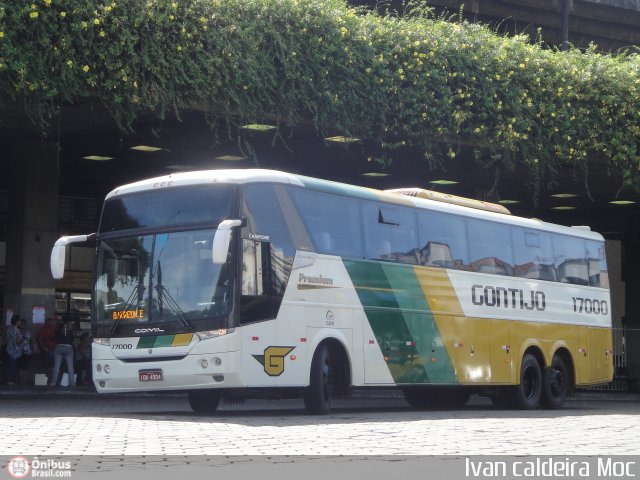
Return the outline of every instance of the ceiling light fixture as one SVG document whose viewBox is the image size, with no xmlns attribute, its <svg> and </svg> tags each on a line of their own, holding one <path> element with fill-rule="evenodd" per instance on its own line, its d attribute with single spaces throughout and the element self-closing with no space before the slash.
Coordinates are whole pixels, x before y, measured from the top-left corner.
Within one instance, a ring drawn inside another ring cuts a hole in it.
<svg viewBox="0 0 640 480">
<path fill-rule="evenodd" d="M 435 180 L 429 181 L 430 184 L 439 185 L 451 185 L 458 184 L 459 182 L 451 180 L 443 179 L 438 179 L 440 180 Z"/>
<path fill-rule="evenodd" d="M 559 193 L 555 194 L 552 194 L 551 197 L 562 199 L 565 199 L 577 197 L 578 195 L 570 193 Z"/>
<path fill-rule="evenodd" d="M 510 199 L 502 199 L 504 200 L 499 200 L 498 203 L 505 205 L 522 203 L 520 202 L 522 201 Z"/>
<path fill-rule="evenodd" d="M 557 207 L 552 207 L 552 210 L 574 210 L 578 208 L 574 206 L 555 206 Z"/>
<path fill-rule="evenodd" d="M 617 201 L 613 201 L 609 202 L 610 204 L 619 205 L 629 205 L 637 203 L 635 201 L 627 200 L 615 200 Z"/>
<path fill-rule="evenodd" d="M 220 156 L 214 157 L 215 160 L 226 161 L 240 161 L 245 160 L 248 158 L 247 157 L 235 155 L 224 155 Z"/>
<path fill-rule="evenodd" d="M 276 129 L 276 126 L 272 125 L 260 124 L 250 124 L 239 127 L 242 129 L 255 132 L 268 132 Z"/>
<path fill-rule="evenodd" d="M 82 157 L 83 159 L 93 161 L 106 161 L 114 159 L 114 157 L 106 156 L 94 155 L 90 155 L 88 156 Z"/>
<path fill-rule="evenodd" d="M 329 137 L 325 138 L 325 141 L 333 143 L 347 144 L 352 143 L 357 143 L 361 141 L 360 139 L 355 137 L 339 136 L 332 136 L 334 137 Z"/>
<path fill-rule="evenodd" d="M 138 145 L 136 146 L 130 147 L 131 150 L 133 150 L 145 152 L 155 152 L 159 151 L 164 150 L 163 148 L 151 146 L 143 145 Z"/>
<path fill-rule="evenodd" d="M 366 172 L 368 173 L 363 173 L 362 176 L 373 177 L 386 177 L 391 175 L 389 173 L 377 172 Z"/>
</svg>

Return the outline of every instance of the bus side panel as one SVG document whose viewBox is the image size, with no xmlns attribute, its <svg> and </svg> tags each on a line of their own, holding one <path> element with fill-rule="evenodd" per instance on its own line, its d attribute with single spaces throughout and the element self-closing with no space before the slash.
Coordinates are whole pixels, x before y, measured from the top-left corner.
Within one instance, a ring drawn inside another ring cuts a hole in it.
<svg viewBox="0 0 640 480">
<path fill-rule="evenodd" d="M 279 311 L 276 325 L 275 346 L 279 348 L 278 352 L 283 356 L 283 371 L 275 377 L 276 386 L 302 386 L 308 378 L 308 365 L 311 359 L 308 353 L 309 339 L 307 337 L 306 324 L 309 320 L 310 314 L 309 310 L 303 306 L 283 303 Z"/>
<path fill-rule="evenodd" d="M 324 338 L 334 338 L 342 344 L 351 363 L 352 383 L 362 384 L 364 375 L 362 342 L 365 336 L 372 339 L 370 333 L 363 333 L 363 310 L 350 277 L 340 257 L 324 255 L 308 252 L 297 252 L 277 320 L 276 343 L 279 346 L 295 347 L 285 359 L 285 370 L 276 381 L 276 386 L 308 386 L 311 364 L 316 347 Z M 378 360 L 372 359 L 372 364 L 379 366 L 382 361 L 380 353 Z"/>
<path fill-rule="evenodd" d="M 396 384 L 426 383 L 457 384 L 452 363 L 441 334 L 435 322 L 421 284 L 413 268 L 407 265 L 396 265 L 389 263 L 344 261 L 375 337 L 375 342 L 379 347 L 393 379 Z M 367 381 L 377 383 L 377 373 L 369 372 L 369 366 L 365 362 L 365 374 Z"/>
<path fill-rule="evenodd" d="M 249 387 L 271 387 L 275 386 L 275 380 L 277 371 L 274 366 L 277 361 L 275 357 L 279 352 L 272 349 L 275 345 L 275 320 L 268 320 L 246 325 L 240 328 L 242 335 L 242 377 L 245 383 Z"/>
<path fill-rule="evenodd" d="M 588 340 L 587 354 L 589 358 L 589 371 L 590 383 L 600 383 L 612 381 L 614 371 L 612 353 L 612 338 L 611 331 L 608 329 L 590 327 L 587 332 Z"/>
</svg>

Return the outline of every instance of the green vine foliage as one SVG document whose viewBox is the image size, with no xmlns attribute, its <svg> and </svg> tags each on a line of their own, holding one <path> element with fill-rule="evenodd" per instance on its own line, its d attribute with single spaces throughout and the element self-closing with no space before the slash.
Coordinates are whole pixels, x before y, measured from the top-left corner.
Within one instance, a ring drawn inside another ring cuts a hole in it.
<svg viewBox="0 0 640 480">
<path fill-rule="evenodd" d="M 400 17 L 355 9 L 338 0 L 148 0 L 144 1 L 38 0 L 31 2 L 0 0 L 0 96 L 21 100 L 38 127 L 44 130 L 62 105 L 100 98 L 124 131 L 142 114 L 152 113 L 160 117 L 194 107 L 204 109 L 210 118 L 237 125 L 275 120 L 281 125 L 313 125 L 320 134 L 358 137 L 386 151 L 405 147 L 420 148 L 430 162 L 444 164 L 457 155 L 457 144 L 472 145 L 478 162 L 497 170 L 525 164 L 536 187 L 545 184 L 561 164 L 568 162 L 585 168 L 591 158 L 605 159 L 624 185 L 640 190 L 640 58 L 637 54 L 601 55 L 593 49 L 562 52 L 542 48 L 523 36 L 503 37 L 480 25 L 446 21 L 410 12 Z"/>
</svg>

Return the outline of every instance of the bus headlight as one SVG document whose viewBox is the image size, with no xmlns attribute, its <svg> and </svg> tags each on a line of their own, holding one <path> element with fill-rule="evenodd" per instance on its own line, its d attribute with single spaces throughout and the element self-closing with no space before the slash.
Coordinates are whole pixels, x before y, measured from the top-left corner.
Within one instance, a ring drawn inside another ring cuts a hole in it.
<svg viewBox="0 0 640 480">
<path fill-rule="evenodd" d="M 104 372 L 105 374 L 109 374 L 111 370 L 110 366 L 107 364 L 105 365 L 104 366 Z"/>
<path fill-rule="evenodd" d="M 110 339 L 108 338 L 94 338 L 92 342 L 100 345 L 110 345 Z"/>
<path fill-rule="evenodd" d="M 234 330 L 233 328 L 225 329 L 220 329 L 204 331 L 196 332 L 196 334 L 200 340 L 217 337 L 225 335 L 232 333 Z"/>
</svg>

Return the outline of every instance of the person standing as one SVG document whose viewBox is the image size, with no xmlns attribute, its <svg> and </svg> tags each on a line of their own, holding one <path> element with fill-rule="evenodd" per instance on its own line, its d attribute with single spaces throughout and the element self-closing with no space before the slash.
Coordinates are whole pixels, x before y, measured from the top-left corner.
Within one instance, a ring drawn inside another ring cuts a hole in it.
<svg viewBox="0 0 640 480">
<path fill-rule="evenodd" d="M 21 337 L 19 329 L 17 325 L 20 319 L 18 315 L 14 314 L 11 319 L 10 323 L 11 323 L 7 330 L 6 349 L 8 365 L 7 366 L 7 375 L 6 379 L 7 385 L 16 385 L 16 380 L 18 361 L 22 353 Z"/>
<path fill-rule="evenodd" d="M 58 323 L 57 319 L 53 317 L 48 317 L 46 323 L 40 330 L 37 336 L 38 343 L 41 351 L 46 356 L 47 370 L 47 375 L 49 383 L 55 383 L 58 378 L 53 378 L 52 373 L 54 358 L 54 351 L 57 344 L 56 339 L 56 335 Z"/>
<path fill-rule="evenodd" d="M 76 385 L 91 385 L 92 381 L 91 358 L 92 340 L 89 334 L 85 332 L 80 336 L 80 342 L 76 348 L 77 359 L 76 364 L 76 369 L 78 377 L 77 380 Z"/>
<path fill-rule="evenodd" d="M 69 379 L 69 385 L 70 387 L 74 386 L 74 350 L 73 346 L 74 336 L 74 330 L 72 326 L 68 321 L 64 321 L 58 328 L 56 335 L 57 344 L 54 351 L 54 362 L 52 376 L 49 380 L 48 386 L 56 386 L 62 360 L 64 359 Z"/>
<path fill-rule="evenodd" d="M 21 320 L 17 323 L 21 339 L 20 345 L 21 347 L 21 355 L 18 359 L 17 366 L 20 383 L 22 385 L 26 385 L 31 362 L 32 354 L 35 353 L 36 346 L 29 328 L 25 319 L 19 319 Z"/>
</svg>

